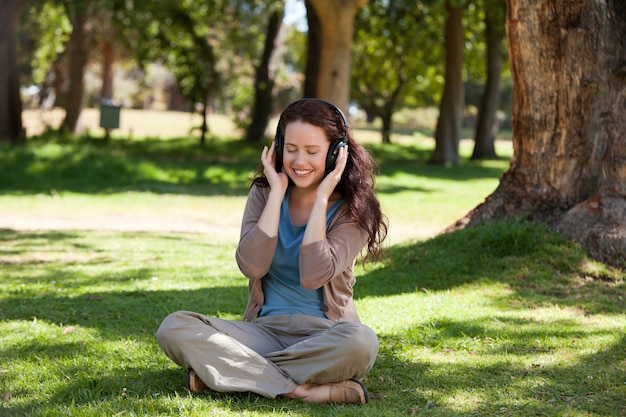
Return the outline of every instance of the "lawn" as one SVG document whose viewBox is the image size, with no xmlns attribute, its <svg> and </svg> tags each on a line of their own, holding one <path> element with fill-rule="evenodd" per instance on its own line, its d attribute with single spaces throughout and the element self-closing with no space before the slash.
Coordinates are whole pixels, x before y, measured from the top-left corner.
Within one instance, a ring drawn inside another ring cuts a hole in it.
<svg viewBox="0 0 626 417">
<path fill-rule="evenodd" d="M 183 387 L 184 371 L 165 358 L 154 341 L 154 332 L 167 313 L 183 309 L 239 320 L 246 302 L 246 284 L 233 259 L 250 172 L 256 166 L 260 148 L 230 139 L 214 136 L 203 150 L 192 139 L 115 139 L 106 144 L 94 137 L 69 139 L 50 133 L 17 149 L 0 148 L 0 371 L 0 416 L 363 416 L 486 416 L 609 416 L 626 414 L 626 288 L 624 272 L 591 260 L 581 248 L 544 228 L 516 219 L 442 235 L 436 233 L 482 201 L 497 185 L 500 174 L 507 168 L 510 145 L 502 144 L 499 161 L 466 162 L 452 169 L 427 165 L 430 142 L 422 136 L 404 137 L 391 147 L 368 141 L 381 166 L 377 189 L 392 226 L 386 261 L 358 268 L 355 300 L 362 320 L 376 331 L 381 342 L 379 358 L 365 382 L 374 399 L 364 406 L 312 405 L 284 399 L 270 400 L 250 394 L 190 395 Z"/>
</svg>

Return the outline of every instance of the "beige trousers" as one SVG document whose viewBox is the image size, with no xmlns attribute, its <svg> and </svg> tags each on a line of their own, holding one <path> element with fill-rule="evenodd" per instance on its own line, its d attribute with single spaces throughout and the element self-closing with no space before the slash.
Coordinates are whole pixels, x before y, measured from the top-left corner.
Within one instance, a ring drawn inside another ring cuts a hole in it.
<svg viewBox="0 0 626 417">
<path fill-rule="evenodd" d="M 208 387 L 219 392 L 252 392 L 271 398 L 293 391 L 297 385 L 305 383 L 331 383 L 353 378 L 361 381 L 373 365 L 378 352 L 378 338 L 370 328 L 360 323 L 340 322 L 300 314 L 260 317 L 253 322 L 225 320 L 187 311 L 178 311 L 166 317 L 157 331 L 156 338 L 163 352 L 177 364 L 188 369 L 193 369 Z"/>
</svg>

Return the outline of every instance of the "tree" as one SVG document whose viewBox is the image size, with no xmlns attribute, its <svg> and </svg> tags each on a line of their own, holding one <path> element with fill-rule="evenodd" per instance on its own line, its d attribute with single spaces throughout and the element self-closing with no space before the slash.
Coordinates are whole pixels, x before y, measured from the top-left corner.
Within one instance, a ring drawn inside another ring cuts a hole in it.
<svg viewBox="0 0 626 417">
<path fill-rule="evenodd" d="M 500 94 L 501 76 L 503 64 L 503 41 L 505 37 L 505 20 L 506 4 L 500 0 L 486 0 L 484 14 L 487 55 L 486 59 L 487 79 L 480 106 L 475 134 L 475 144 L 472 156 L 472 160 L 493 158 L 497 156 L 495 150 L 495 138 L 497 134 L 497 113 L 500 101 Z"/>
<path fill-rule="evenodd" d="M 354 20 L 357 12 L 368 0 L 308 0 L 313 7 L 318 18 L 321 38 L 320 44 L 319 68 L 317 82 L 316 96 L 330 101 L 347 111 L 350 95 L 351 54 L 354 28 Z"/>
<path fill-rule="evenodd" d="M 460 5 L 455 4 L 450 0 L 446 0 L 445 6 L 447 14 L 445 29 L 446 64 L 444 89 L 439 109 L 439 115 L 435 135 L 435 149 L 430 159 L 430 163 L 439 164 L 456 164 L 460 163 L 459 146 L 464 105 L 463 64 L 464 43 L 462 25 L 462 9 Z"/>
<path fill-rule="evenodd" d="M 142 67 L 153 62 L 163 62 L 175 77 L 178 89 L 185 99 L 194 106 L 198 105 L 202 119 L 199 144 L 204 147 L 208 130 L 207 111 L 209 99 L 219 88 L 221 82 L 217 68 L 218 59 L 214 45 L 220 43 L 209 19 L 215 14 L 214 20 L 222 17 L 219 8 L 222 4 L 212 4 L 215 9 L 203 8 L 200 1 L 179 2 L 174 0 L 165 2 L 153 0 L 136 2 L 129 7 L 130 2 L 122 1 L 116 6 L 119 17 L 116 23 L 116 30 L 130 38 L 130 47 L 134 49 L 136 59 Z"/>
<path fill-rule="evenodd" d="M 20 53 L 30 58 L 23 64 L 20 73 L 22 85 L 39 85 L 37 104 L 43 108 L 50 108 L 56 105 L 65 106 L 65 96 L 62 92 L 66 77 L 65 78 L 67 56 L 65 49 L 70 37 L 72 29 L 64 6 L 57 1 L 37 0 L 31 0 L 28 7 L 22 15 L 19 24 L 18 34 Z"/>
<path fill-rule="evenodd" d="M 123 44 L 120 40 L 121 36 L 117 35 L 115 25 L 116 21 L 113 11 L 101 7 L 98 11 L 96 34 L 97 51 L 101 53 L 100 61 L 102 66 L 101 71 L 102 84 L 99 98 L 101 102 L 115 100 L 114 75 L 114 66 L 117 58 L 125 51 L 127 56 L 129 51 L 121 48 Z M 106 5 L 111 8 L 115 3 Z"/>
<path fill-rule="evenodd" d="M 400 1 L 372 0 L 361 10 L 356 19 L 355 43 L 353 48 L 352 99 L 367 112 L 368 121 L 372 121 L 376 116 L 382 119 L 382 143 L 391 143 L 392 117 L 397 108 L 406 104 L 409 94 L 414 102 L 418 102 L 417 75 L 426 72 L 428 66 L 436 66 L 439 55 L 432 46 L 436 41 L 432 28 L 437 26 L 440 22 L 433 23 L 433 18 L 436 14 L 422 3 L 417 3 L 413 0 Z"/>
<path fill-rule="evenodd" d="M 75 132 L 83 105 L 85 88 L 84 79 L 84 75 L 89 56 L 89 50 L 90 32 L 87 26 L 93 12 L 93 5 L 91 0 L 63 0 L 69 18 L 72 26 L 72 31 L 68 46 L 68 72 L 69 86 L 66 105 L 66 114 L 62 125 L 64 129 L 71 132 Z"/>
<path fill-rule="evenodd" d="M 310 0 L 305 0 L 308 29 L 307 42 L 307 49 L 305 71 L 305 77 L 303 89 L 303 97 L 317 97 L 317 85 L 318 75 L 320 71 L 321 42 L 322 32 L 319 18 Z"/>
<path fill-rule="evenodd" d="M 22 106 L 19 89 L 19 77 L 17 67 L 16 42 L 16 28 L 18 19 L 28 2 L 27 0 L 0 0 L 0 62 L 3 62 L 0 66 L 0 142 L 18 143 L 25 138 L 25 134 L 22 123 Z"/>
<path fill-rule="evenodd" d="M 270 10 L 270 15 L 268 21 L 262 58 L 259 64 L 256 68 L 255 83 L 255 94 L 252 113 L 252 121 L 248 127 L 247 136 L 247 141 L 255 142 L 263 139 L 270 115 L 272 111 L 272 95 L 274 87 L 274 78 L 277 66 L 276 59 L 272 59 L 280 49 L 276 45 L 282 24 L 284 13 L 284 5 L 281 4 L 279 8 Z"/>
<path fill-rule="evenodd" d="M 494 193 L 454 226 L 461 227 L 500 217 L 524 216 L 530 219 L 545 222 L 564 235 L 579 240 L 594 258 L 626 267 L 626 122 L 626 3 L 618 1 L 566 0 L 547 3 L 530 0 L 507 0 L 507 35 L 514 92 L 512 121 L 514 153 L 510 166 Z"/>
</svg>

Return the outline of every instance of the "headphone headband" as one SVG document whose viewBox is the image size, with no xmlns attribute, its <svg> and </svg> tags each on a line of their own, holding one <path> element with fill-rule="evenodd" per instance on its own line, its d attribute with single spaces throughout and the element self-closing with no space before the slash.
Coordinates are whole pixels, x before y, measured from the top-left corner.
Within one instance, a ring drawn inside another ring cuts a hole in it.
<svg viewBox="0 0 626 417">
<path fill-rule="evenodd" d="M 339 107 L 332 103 L 326 100 L 318 98 L 303 98 L 293 102 L 286 107 L 283 112 L 295 104 L 307 101 L 315 101 L 323 103 L 330 107 L 333 111 L 339 115 L 343 123 L 344 133 L 343 138 L 347 137 L 347 131 L 349 127 L 348 120 L 344 113 Z"/>
</svg>

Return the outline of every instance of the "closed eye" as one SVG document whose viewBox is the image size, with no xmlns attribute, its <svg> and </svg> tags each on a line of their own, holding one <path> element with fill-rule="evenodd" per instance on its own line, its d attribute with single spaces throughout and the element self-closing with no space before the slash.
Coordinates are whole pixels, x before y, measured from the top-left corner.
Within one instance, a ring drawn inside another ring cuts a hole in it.
<svg viewBox="0 0 626 417">
<path fill-rule="evenodd" d="M 316 147 L 314 148 L 307 148 L 306 150 L 307 154 L 311 155 L 315 155 L 319 153 L 320 151 L 320 149 Z M 298 152 L 298 149 L 294 147 L 289 147 L 288 145 L 285 149 L 287 153 L 293 153 Z"/>
</svg>

